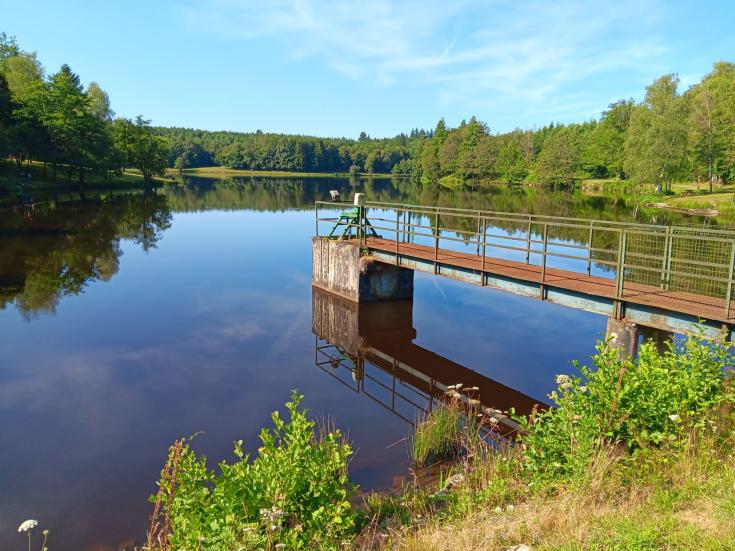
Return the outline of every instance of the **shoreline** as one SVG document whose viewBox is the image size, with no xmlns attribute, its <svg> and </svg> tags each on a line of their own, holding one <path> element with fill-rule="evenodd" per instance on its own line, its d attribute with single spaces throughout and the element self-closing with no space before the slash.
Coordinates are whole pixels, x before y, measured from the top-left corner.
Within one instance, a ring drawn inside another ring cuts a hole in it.
<svg viewBox="0 0 735 551">
<path fill-rule="evenodd" d="M 222 167 L 201 167 L 178 170 L 171 168 L 166 170 L 166 176 L 184 175 L 200 177 L 217 178 L 225 176 L 242 176 L 274 178 L 276 177 L 293 178 L 305 177 L 334 178 L 346 178 L 355 177 L 363 179 L 381 179 L 404 178 L 408 175 L 395 175 L 388 173 L 357 173 L 353 175 L 343 172 L 304 172 L 282 171 L 265 171 L 257 170 L 237 169 Z"/>
</svg>

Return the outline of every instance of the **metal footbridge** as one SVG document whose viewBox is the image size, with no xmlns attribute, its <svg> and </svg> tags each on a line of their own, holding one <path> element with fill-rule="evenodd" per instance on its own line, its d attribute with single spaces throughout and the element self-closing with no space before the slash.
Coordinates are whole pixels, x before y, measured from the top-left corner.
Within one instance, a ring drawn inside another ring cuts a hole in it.
<svg viewBox="0 0 735 551">
<path fill-rule="evenodd" d="M 316 235 L 359 243 L 362 253 L 377 261 L 502 290 L 673 332 L 695 334 L 701 332 L 707 337 L 723 336 L 734 341 L 733 274 L 735 263 L 735 230 L 689 226 L 670 226 L 475 210 L 459 208 L 371 202 L 356 207 L 350 203 L 316 202 L 315 207 Z"/>
</svg>

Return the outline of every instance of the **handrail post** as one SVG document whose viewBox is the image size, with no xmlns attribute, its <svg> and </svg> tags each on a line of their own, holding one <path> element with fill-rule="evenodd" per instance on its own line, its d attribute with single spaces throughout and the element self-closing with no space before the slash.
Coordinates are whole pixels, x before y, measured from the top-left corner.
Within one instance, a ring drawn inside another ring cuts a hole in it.
<svg viewBox="0 0 735 551">
<path fill-rule="evenodd" d="M 439 237 L 439 210 L 437 206 L 435 217 L 435 224 L 434 233 L 435 237 L 434 258 L 434 270 L 435 276 L 438 272 L 438 259 Z"/>
<path fill-rule="evenodd" d="M 541 282 L 545 282 L 545 275 L 547 260 L 548 235 L 548 224 L 545 223 L 543 227 L 543 237 L 542 254 L 541 277 Z"/>
<path fill-rule="evenodd" d="M 660 288 L 668 290 L 670 281 L 671 257 L 673 245 L 673 230 L 671 226 L 669 226 L 666 231 L 664 249 L 664 254 L 662 266 L 662 270 Z"/>
<path fill-rule="evenodd" d="M 588 276 L 591 276 L 591 265 L 592 253 L 593 231 L 593 221 L 590 221 L 590 226 L 588 240 L 587 270 Z"/>
<path fill-rule="evenodd" d="M 486 283 L 485 269 L 486 255 L 486 239 L 487 221 L 483 217 L 482 222 L 482 252 L 481 275 L 481 284 L 484 286 Z"/>
<path fill-rule="evenodd" d="M 315 202 L 315 236 L 319 238 L 319 225 L 318 206 L 318 202 Z"/>
<path fill-rule="evenodd" d="M 531 239 L 532 219 L 531 215 L 528 215 L 527 241 L 526 252 L 526 264 L 530 264 L 530 255 Z"/>
<path fill-rule="evenodd" d="M 481 219 L 478 215 L 478 219 L 477 228 L 478 226 L 477 233 L 477 253 L 479 256 L 480 252 L 480 239 L 481 223 Z"/>
<path fill-rule="evenodd" d="M 367 207 L 363 206 L 360 206 L 360 217 L 358 226 L 358 230 L 360 234 L 360 241 L 363 247 L 367 245 L 366 240 L 366 217 L 367 219 L 366 213 Z"/>
<path fill-rule="evenodd" d="M 622 298 L 623 294 L 624 286 L 625 255 L 627 239 L 627 233 L 624 228 L 621 232 L 619 240 L 618 261 L 618 266 L 616 276 L 616 298 Z"/>
<path fill-rule="evenodd" d="M 399 263 L 399 226 L 400 214 L 400 210 L 396 209 L 396 234 L 395 243 L 396 265 L 400 264 Z"/>
<path fill-rule="evenodd" d="M 729 262 L 729 269 L 727 287 L 725 301 L 725 319 L 729 319 L 730 315 L 730 306 L 732 290 L 733 280 L 733 274 L 735 266 L 735 240 L 733 240 L 732 244 L 730 257 Z"/>
</svg>

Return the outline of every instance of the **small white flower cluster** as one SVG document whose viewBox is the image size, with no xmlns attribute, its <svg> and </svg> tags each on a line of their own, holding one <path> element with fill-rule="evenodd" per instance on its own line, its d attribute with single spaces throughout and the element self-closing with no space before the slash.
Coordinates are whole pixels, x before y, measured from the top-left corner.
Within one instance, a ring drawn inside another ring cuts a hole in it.
<svg viewBox="0 0 735 551">
<path fill-rule="evenodd" d="M 274 506 L 270 509 L 265 509 L 267 508 L 260 509 L 259 514 L 264 525 L 268 527 L 271 532 L 281 531 L 281 523 L 286 513 Z"/>
<path fill-rule="evenodd" d="M 679 419 L 679 415 L 677 414 L 672 414 L 668 416 L 670 420 L 675 422 L 676 421 Z"/>
<path fill-rule="evenodd" d="M 572 388 L 572 381 L 570 377 L 564 374 L 561 374 L 556 376 L 556 384 L 558 385 L 559 389 L 563 391 L 568 390 Z"/>
<path fill-rule="evenodd" d="M 27 532 L 31 530 L 36 527 L 39 523 L 35 520 L 31 519 L 25 521 L 19 526 L 18 531 L 19 532 Z"/>
</svg>

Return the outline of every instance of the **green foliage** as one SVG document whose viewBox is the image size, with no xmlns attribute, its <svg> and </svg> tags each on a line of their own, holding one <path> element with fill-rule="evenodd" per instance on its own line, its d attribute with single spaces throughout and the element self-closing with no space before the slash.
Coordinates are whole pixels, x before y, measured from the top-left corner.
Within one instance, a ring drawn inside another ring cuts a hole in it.
<svg viewBox="0 0 735 551">
<path fill-rule="evenodd" d="M 582 163 L 589 174 L 596 177 L 601 178 L 616 176 L 621 179 L 625 176 L 623 169 L 625 137 L 630 123 L 631 114 L 635 105 L 634 100 L 621 100 L 610 105 L 608 110 L 603 113 L 600 121 L 591 132 L 586 142 L 582 156 Z"/>
<path fill-rule="evenodd" d="M 365 134 L 361 139 L 327 138 L 278 134 L 259 131 L 251 133 L 229 132 L 212 132 L 182 128 L 155 128 L 158 134 L 167 138 L 169 145 L 168 165 L 172 167 L 181 168 L 216 165 L 237 169 L 300 172 L 348 172 L 389 173 L 400 163 L 416 156 L 421 143 L 427 132 L 415 130 L 409 135 L 401 134 L 392 138 L 378 139 L 371 138 Z"/>
<path fill-rule="evenodd" d="M 331 431 L 318 438 L 314 434 L 315 422 L 308 419 L 305 410 L 299 407 L 303 397 L 294 392 L 286 407 L 290 418 L 283 420 L 277 411 L 272 414 L 273 428 L 261 430 L 260 439 L 262 444 L 254 461 L 242 451 L 242 441 L 235 443 L 236 462 L 219 464 L 219 475 L 208 469 L 204 457 L 196 455 L 189 445 L 185 445 L 178 467 L 176 488 L 163 488 L 169 497 L 164 506 L 172 529 L 171 543 L 174 549 L 207 549 L 272 548 L 277 544 L 284 544 L 289 549 L 321 549 L 338 548 L 354 529 L 355 519 L 348 499 L 352 490 L 347 477 L 347 462 L 353 451 L 338 431 Z"/>
<path fill-rule="evenodd" d="M 458 410 L 450 408 L 446 405 L 441 404 L 431 411 L 426 418 L 417 424 L 413 437 L 411 450 L 414 463 L 420 466 L 453 456 L 457 448 L 461 429 L 461 418 Z"/>
<path fill-rule="evenodd" d="M 167 165 L 167 154 L 168 150 L 166 140 L 156 134 L 150 126 L 150 121 L 145 120 L 139 115 L 135 121 L 123 118 L 115 119 L 112 130 L 113 138 L 116 149 L 121 153 L 124 164 L 134 166 L 140 170 L 145 181 L 151 182 L 154 176 L 163 174 Z"/>
<path fill-rule="evenodd" d="M 621 359 L 616 350 L 606 343 L 601 343 L 594 358 L 595 369 L 577 366 L 581 376 L 571 377 L 562 374 L 557 378 L 558 390 L 550 394 L 557 406 L 524 421 L 524 432 L 520 440 L 523 445 L 523 466 L 529 476 L 537 480 L 583 480 L 590 465 L 604 445 L 619 446 L 634 456 L 653 448 L 675 449 L 683 445 L 683 435 L 712 421 L 708 415 L 723 401 L 732 401 L 735 397 L 723 384 L 726 369 L 731 367 L 731 359 L 725 346 L 714 343 L 703 343 L 690 337 L 678 350 L 672 345 L 660 355 L 652 342 L 642 346 L 637 360 Z"/>
<path fill-rule="evenodd" d="M 543 182 L 553 185 L 572 185 L 579 166 L 579 145 L 577 137 L 572 127 L 566 127 L 555 132 L 545 141 L 544 146 L 539 156 L 535 176 Z"/>
<path fill-rule="evenodd" d="M 653 182 L 659 187 L 668 185 L 669 191 L 673 181 L 683 175 L 686 165 L 687 145 L 687 104 L 677 92 L 679 81 L 675 75 L 665 75 L 648 86 L 643 104 L 636 106 L 632 113 L 625 143 L 625 157 L 624 170 L 637 182 Z"/>
</svg>

